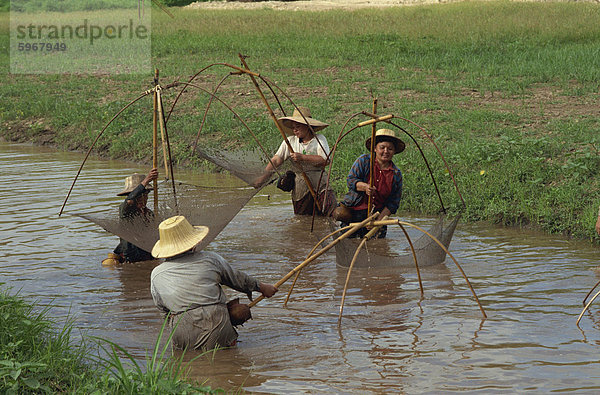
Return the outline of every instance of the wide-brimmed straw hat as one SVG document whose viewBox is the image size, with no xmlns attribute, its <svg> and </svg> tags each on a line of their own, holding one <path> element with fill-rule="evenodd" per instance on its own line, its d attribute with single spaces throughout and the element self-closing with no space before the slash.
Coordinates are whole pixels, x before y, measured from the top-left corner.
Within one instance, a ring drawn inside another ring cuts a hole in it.
<svg viewBox="0 0 600 395">
<path fill-rule="evenodd" d="M 395 136 L 395 131 L 388 129 L 380 129 L 376 131 L 375 138 L 375 144 L 380 143 L 378 142 L 385 141 L 392 142 L 395 147 L 395 153 L 401 153 L 405 148 L 405 143 L 400 139 Z M 367 150 L 371 150 L 371 136 L 366 141 L 365 145 L 366 145 Z"/>
<path fill-rule="evenodd" d="M 204 239 L 208 233 L 209 228 L 205 226 L 192 226 L 184 216 L 174 216 L 162 221 L 159 225 L 159 241 L 157 241 L 152 250 L 152 255 L 156 258 L 169 258 L 187 251 L 191 249 Z"/>
<path fill-rule="evenodd" d="M 145 176 L 142 174 L 134 173 L 133 175 L 126 178 L 125 181 L 125 186 L 123 190 L 116 195 L 119 196 L 127 195 L 130 193 L 144 180 Z M 146 192 L 153 190 L 153 187 L 150 185 L 146 185 Z"/>
<path fill-rule="evenodd" d="M 297 122 L 306 125 L 312 126 L 313 130 L 316 132 L 325 128 L 330 125 L 312 118 L 311 117 L 311 113 L 309 109 L 305 107 L 299 107 L 294 109 L 292 117 L 284 117 L 278 118 L 282 127 L 287 134 L 293 134 L 293 122 Z"/>
</svg>

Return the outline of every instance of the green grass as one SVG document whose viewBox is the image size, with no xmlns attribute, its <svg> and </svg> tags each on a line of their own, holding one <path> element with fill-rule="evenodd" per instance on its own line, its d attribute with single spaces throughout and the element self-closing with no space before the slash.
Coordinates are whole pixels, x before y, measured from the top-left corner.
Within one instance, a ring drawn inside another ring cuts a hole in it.
<svg viewBox="0 0 600 395">
<path fill-rule="evenodd" d="M 210 393 L 215 392 L 208 387 L 186 382 L 186 366 L 182 362 L 183 355 L 180 359 L 170 359 L 166 354 L 171 338 L 161 347 L 160 343 L 165 330 L 166 320 L 160 331 L 152 354 L 146 358 L 145 369 L 125 350 L 113 342 L 97 338 L 91 339 L 100 344 L 104 353 L 98 353 L 98 349 L 83 340 L 77 342 L 72 339 L 74 320 L 68 318 L 61 328 L 56 322 L 49 318 L 49 307 L 42 308 L 26 301 L 18 295 L 10 295 L 7 289 L 1 289 L 0 294 L 0 392 L 4 394 L 39 393 L 110 394 L 155 394 Z"/>
<path fill-rule="evenodd" d="M 531 3 L 496 1 L 455 3 L 354 11 L 292 12 L 268 10 L 197 10 L 171 9 L 175 20 L 161 12 L 153 12 L 152 60 L 164 83 L 185 79 L 215 61 L 239 65 L 238 52 L 249 56 L 248 65 L 286 90 L 298 104 L 310 106 L 315 117 L 332 125 L 324 131 L 331 145 L 350 114 L 371 108 L 371 93 L 379 99 L 379 111 L 410 119 L 428 129 L 446 156 L 466 202 L 463 219 L 470 221 L 486 220 L 509 225 L 532 226 L 551 232 L 597 241 L 594 229 L 600 190 L 596 176 L 600 170 L 599 151 L 600 7 L 592 3 L 557 2 Z M 0 78 L 0 115 L 4 139 L 49 141 L 67 149 L 85 149 L 114 112 L 152 85 L 152 75 L 93 76 L 71 75 L 48 76 L 8 75 L 8 14 L 0 14 L 0 45 L 5 49 L 0 57 L 4 73 Z M 125 113 L 107 131 L 98 144 L 98 152 L 106 156 L 147 161 L 151 153 L 151 99 L 147 97 Z M 220 93 L 246 121 L 268 150 L 274 151 L 281 141 L 247 77 L 231 76 Z M 189 155 L 208 99 L 206 94 L 186 94 L 168 125 L 174 154 L 179 165 L 214 169 Z M 400 210 L 431 214 L 441 209 L 420 157 L 411 141 L 407 150 L 395 159 L 405 174 L 405 191 Z M 241 144 L 249 140 L 247 133 L 223 106 L 216 103 L 204 129 L 203 144 Z M 356 156 L 362 153 L 368 127 L 344 140 L 334 163 L 334 184 L 339 194 L 344 191 L 344 177 Z M 416 128 L 400 122 L 422 144 L 432 164 L 447 207 L 457 213 L 462 205 L 440 161 Z M 210 90 L 230 69 L 218 67 L 205 72 L 199 83 Z M 176 92 L 164 92 L 167 110 Z M 283 102 L 286 111 L 291 111 L 291 103 Z"/>
</svg>

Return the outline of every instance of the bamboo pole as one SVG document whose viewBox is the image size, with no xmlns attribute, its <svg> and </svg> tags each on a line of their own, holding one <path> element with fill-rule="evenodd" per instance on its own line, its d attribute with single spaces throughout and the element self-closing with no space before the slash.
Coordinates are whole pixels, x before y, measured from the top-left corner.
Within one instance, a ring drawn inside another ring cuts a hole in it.
<svg viewBox="0 0 600 395">
<path fill-rule="evenodd" d="M 270 115 L 274 121 L 284 140 L 291 154 L 295 152 L 294 151 L 280 123 L 274 113 L 256 80 L 255 75 L 248 73 L 261 99 L 267 108 Z M 302 168 L 301 164 L 297 163 L 297 165 L 300 170 L 304 180 L 306 183 L 310 192 L 314 199 L 318 210 L 322 212 L 321 206 L 319 202 L 318 195 L 315 191 L 310 180 Z M 242 64 L 247 70 L 248 68 L 247 64 L 243 55 L 242 54 L 238 54 Z"/>
<path fill-rule="evenodd" d="M 374 175 L 375 165 L 375 148 L 376 122 L 373 122 L 371 128 L 370 153 L 370 172 L 369 183 L 370 191 L 373 186 L 375 177 Z M 367 212 L 371 213 L 373 201 L 372 191 L 368 196 L 368 201 Z M 373 98 L 373 114 L 377 114 L 377 98 Z"/>
<path fill-rule="evenodd" d="M 387 121 L 393 118 L 394 116 L 393 114 L 390 114 L 375 118 L 365 121 L 358 123 L 358 127 L 366 126 L 377 122 Z"/>
<path fill-rule="evenodd" d="M 311 250 L 307 256 L 306 259 L 310 258 L 311 256 L 318 247 L 319 246 L 327 239 L 332 236 L 343 231 L 347 231 L 357 225 L 356 224 L 352 226 L 348 226 L 338 229 L 322 238 Z M 296 274 L 296 275 L 284 302 L 284 307 L 286 307 L 288 301 L 295 286 L 296 282 L 299 277 L 301 270 L 299 270 Z"/>
<path fill-rule="evenodd" d="M 62 214 L 66 205 L 67 201 L 82 170 L 88 158 L 91 153 L 93 148 L 105 131 L 112 123 L 116 119 L 120 116 L 120 114 L 132 105 L 144 97 L 150 94 L 152 90 L 148 90 L 140 95 L 135 99 L 131 101 L 120 109 L 110 120 L 102 129 L 98 134 L 86 153 L 82 162 L 75 176 L 59 212 L 58 214 L 59 218 Z"/>
<path fill-rule="evenodd" d="M 163 157 L 163 163 L 165 170 L 165 175 L 166 179 L 170 179 L 169 163 L 167 157 L 167 149 L 165 137 L 165 126 L 164 115 L 162 109 L 162 98 L 161 89 L 158 89 L 157 92 L 158 99 L 157 101 L 158 105 L 159 121 L 161 136 L 162 147 Z"/>
<path fill-rule="evenodd" d="M 164 160 L 165 172 L 167 176 L 167 179 L 171 178 L 171 183 L 173 195 L 174 204 L 177 215 L 179 215 L 179 208 L 177 200 L 176 188 L 175 183 L 174 177 L 173 164 L 170 147 L 169 138 L 166 125 L 166 121 L 164 115 L 164 111 L 161 91 L 160 87 L 157 87 L 158 99 L 158 105 L 159 119 L 161 130 L 161 134 L 163 141 L 163 148 Z"/>
<path fill-rule="evenodd" d="M 158 142 L 157 134 L 158 120 L 158 83 L 159 73 L 158 69 L 155 68 L 154 83 L 155 88 L 153 94 L 153 168 L 158 168 L 157 148 Z M 154 213 L 158 216 L 158 184 L 156 180 L 153 180 L 154 190 Z"/>
<path fill-rule="evenodd" d="M 487 316 L 466 274 L 458 262 L 455 258 L 441 242 L 434 236 L 425 230 L 418 226 L 404 221 L 396 220 L 391 220 L 376 220 L 369 223 L 368 225 L 372 226 L 393 225 L 395 224 L 409 226 L 417 229 L 422 232 L 428 236 L 442 248 L 445 252 L 453 261 L 461 273 L 472 293 L 484 317 L 487 318 Z M 352 222 L 351 226 L 355 224 Z"/>
<path fill-rule="evenodd" d="M 583 300 L 583 304 L 585 307 L 586 301 L 586 299 L 591 295 L 594 290 L 600 283 L 600 281 L 598 281 L 594 286 L 594 288 L 593 286 Z"/>
<path fill-rule="evenodd" d="M 408 234 L 408 233 L 402 224 L 398 223 L 398 224 L 402 230 L 408 242 L 411 249 L 411 250 L 415 264 L 421 293 L 421 297 L 425 296 L 424 295 L 424 290 L 420 273 L 420 271 L 417 260 L 416 254 L 413 243 L 412 242 Z"/>
<path fill-rule="evenodd" d="M 581 313 L 580 314 L 577 320 L 576 325 L 578 325 L 582 317 L 585 312 L 593 302 L 600 293 L 600 291 L 598 291 L 585 306 Z"/>
<path fill-rule="evenodd" d="M 276 283 L 275 286 L 278 287 L 284 283 L 296 273 L 320 256 L 340 242 L 342 240 L 348 237 L 354 233 L 359 229 L 369 222 L 373 220 L 379 213 L 375 213 L 363 221 L 354 225 L 345 233 L 328 245 L 320 250 L 320 251 L 304 261 L 292 270 Z M 255 299 L 255 300 L 248 304 L 249 307 L 253 307 L 260 301 L 265 297 L 261 295 Z"/>
<path fill-rule="evenodd" d="M 349 267 L 346 278 L 340 306 L 340 309 L 338 317 L 338 325 L 340 325 L 343 312 L 343 308 L 347 291 L 347 288 L 352 270 L 355 263 L 363 246 L 366 244 L 367 240 L 373 236 L 380 230 L 381 226 L 376 226 L 371 229 L 362 239 L 359 245 L 356 250 L 352 260 Z"/>
</svg>

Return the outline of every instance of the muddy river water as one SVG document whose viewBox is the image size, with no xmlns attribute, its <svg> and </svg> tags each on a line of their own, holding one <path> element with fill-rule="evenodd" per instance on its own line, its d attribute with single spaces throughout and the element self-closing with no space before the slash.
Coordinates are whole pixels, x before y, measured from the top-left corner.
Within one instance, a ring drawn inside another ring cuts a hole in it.
<svg viewBox="0 0 600 395">
<path fill-rule="evenodd" d="M 303 272 L 286 309 L 282 306 L 289 283 L 274 298 L 260 302 L 253 310 L 254 318 L 239 329 L 239 346 L 197 359 L 191 366 L 191 374 L 216 387 L 258 393 L 435 393 L 439 392 L 508 393 L 529 391 L 545 393 L 555 391 L 594 393 L 600 390 L 600 305 L 594 304 L 578 326 L 574 325 L 582 307 L 582 299 L 598 279 L 593 270 L 598 265 L 599 249 L 588 244 L 521 230 L 460 222 L 449 249 L 466 271 L 489 317 L 484 320 L 459 271 L 449 259 L 441 265 L 421 269 L 426 296 L 421 298 L 414 268 L 356 269 L 352 275 L 340 327 L 337 318 L 347 269 L 337 268 L 333 250 L 317 260 Z M 107 338 L 126 348 L 141 361 L 156 340 L 163 319 L 151 301 L 148 278 L 154 264 L 133 264 L 111 269 L 99 264 L 119 240 L 98 226 L 70 214 L 118 206 L 120 199 L 115 196 L 129 173 L 148 171 L 139 166 L 117 161 L 88 160 L 61 217 L 57 215 L 83 156 L 33 147 L 0 143 L 0 189 L 1 247 L 0 282 L 41 305 L 51 305 L 51 315 L 60 319 L 68 315 L 75 317 L 75 326 L 85 334 Z M 311 220 L 294 216 L 287 196 L 270 187 L 252 199 L 207 249 L 219 252 L 237 268 L 273 284 L 300 263 L 326 229 L 324 223 L 316 222 L 315 234 L 307 234 Z M 219 182 L 219 176 L 181 175 L 191 183 Z M 432 223 L 432 218 L 401 217 L 420 226 Z"/>
</svg>

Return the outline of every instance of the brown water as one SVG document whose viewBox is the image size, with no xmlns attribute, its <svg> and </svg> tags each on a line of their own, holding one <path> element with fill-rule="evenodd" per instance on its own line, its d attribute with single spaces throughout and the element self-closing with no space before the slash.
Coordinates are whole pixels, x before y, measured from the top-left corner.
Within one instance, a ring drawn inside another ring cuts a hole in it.
<svg viewBox="0 0 600 395">
<path fill-rule="evenodd" d="M 597 280 L 591 269 L 598 265 L 599 250 L 586 244 L 520 230 L 460 223 L 450 247 L 471 280 L 490 318 L 483 319 L 461 275 L 448 258 L 442 266 L 422 268 L 425 296 L 421 300 L 414 268 L 357 269 L 353 273 L 339 329 L 336 320 L 347 270 L 336 267 L 333 250 L 305 269 L 287 308 L 281 307 L 289 284 L 282 286 L 281 293 L 253 308 L 254 319 L 241 327 L 238 347 L 195 360 L 191 373 L 214 386 L 257 393 L 386 393 L 393 392 L 424 393 L 452 392 L 495 393 L 566 391 L 596 394 L 600 389 L 600 307 L 594 305 L 578 327 L 574 324 L 582 308 L 581 300 Z M 147 350 L 153 348 L 162 320 L 149 295 L 149 264 L 133 264 L 114 269 L 102 267 L 100 261 L 114 248 L 118 239 L 95 225 L 68 213 L 93 212 L 112 204 L 116 210 L 121 199 L 114 196 L 129 173 L 147 171 L 129 163 L 89 160 L 61 217 L 56 216 L 82 159 L 82 155 L 0 143 L 0 161 L 3 174 L 0 180 L 1 250 L 0 281 L 31 301 L 52 305 L 51 314 L 59 318 L 71 313 L 81 331 L 113 340 L 143 360 Z M 234 266 L 268 282 L 275 282 L 302 261 L 319 238 L 306 233 L 310 219 L 294 217 L 287 196 L 270 189 L 253 199 L 208 247 L 230 260 Z M 179 178 L 200 184 L 213 182 L 222 175 L 201 178 L 187 173 Z M 419 225 L 430 225 L 434 219 L 402 217 Z M 318 221 L 315 234 L 325 233 L 326 225 Z M 391 229 L 389 239 L 401 239 L 400 231 Z"/>
</svg>

